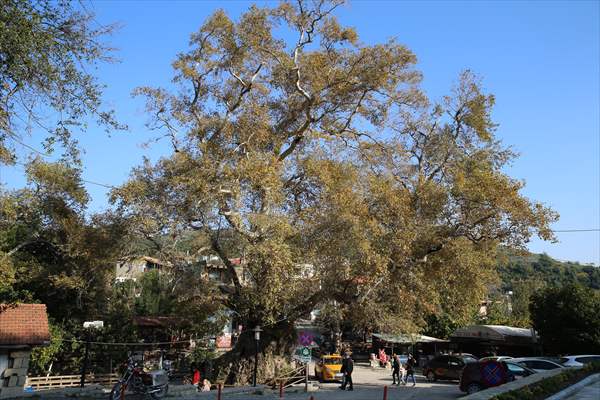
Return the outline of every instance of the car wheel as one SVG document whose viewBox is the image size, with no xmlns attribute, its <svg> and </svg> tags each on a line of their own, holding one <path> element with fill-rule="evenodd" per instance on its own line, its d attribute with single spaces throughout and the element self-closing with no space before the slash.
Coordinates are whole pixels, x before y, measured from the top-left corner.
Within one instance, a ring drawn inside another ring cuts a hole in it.
<svg viewBox="0 0 600 400">
<path fill-rule="evenodd" d="M 482 388 L 479 384 L 475 383 L 472 383 L 467 386 L 467 394 L 472 394 L 478 392 L 482 390 Z"/>
<path fill-rule="evenodd" d="M 426 377 L 429 382 L 435 382 L 437 379 L 437 377 L 433 371 L 429 371 L 428 373 L 427 371 Z"/>
</svg>

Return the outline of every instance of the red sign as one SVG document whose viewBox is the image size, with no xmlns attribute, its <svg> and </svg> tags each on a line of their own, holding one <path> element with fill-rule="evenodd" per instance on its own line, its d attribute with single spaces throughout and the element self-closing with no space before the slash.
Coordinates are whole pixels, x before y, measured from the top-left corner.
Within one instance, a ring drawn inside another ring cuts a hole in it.
<svg viewBox="0 0 600 400">
<path fill-rule="evenodd" d="M 230 348 L 232 343 L 232 339 L 231 334 L 225 334 L 216 338 L 216 347 L 219 348 Z"/>
</svg>

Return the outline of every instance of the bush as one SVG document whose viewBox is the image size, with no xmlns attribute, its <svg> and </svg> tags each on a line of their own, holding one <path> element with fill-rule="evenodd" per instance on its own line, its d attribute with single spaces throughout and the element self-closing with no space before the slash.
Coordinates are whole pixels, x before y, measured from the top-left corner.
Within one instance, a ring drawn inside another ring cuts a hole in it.
<svg viewBox="0 0 600 400">
<path fill-rule="evenodd" d="M 495 396 L 490 400 L 542 400 L 578 382 L 586 377 L 595 373 L 600 372 L 600 362 L 592 363 L 580 369 L 568 369 L 561 373 L 543 380 L 521 388 Z"/>
</svg>

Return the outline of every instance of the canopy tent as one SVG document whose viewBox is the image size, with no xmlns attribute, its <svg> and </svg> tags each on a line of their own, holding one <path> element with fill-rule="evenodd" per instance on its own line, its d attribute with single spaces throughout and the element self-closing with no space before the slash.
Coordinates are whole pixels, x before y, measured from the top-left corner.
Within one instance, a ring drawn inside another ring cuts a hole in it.
<svg viewBox="0 0 600 400">
<path fill-rule="evenodd" d="M 451 336 L 452 341 L 469 341 L 473 340 L 478 341 L 484 341 L 494 343 L 529 344 L 537 343 L 537 337 L 532 329 L 521 328 L 498 325 L 472 325 L 466 327 L 457 329 Z"/>
<path fill-rule="evenodd" d="M 419 343 L 444 343 L 448 341 L 428 336 L 416 334 L 403 334 L 395 335 L 379 333 L 375 333 L 372 335 L 382 341 L 393 344 L 409 345 Z"/>
<path fill-rule="evenodd" d="M 537 336 L 532 329 L 521 328 L 497 325 L 473 325 L 457 329 L 450 337 L 453 346 L 463 352 L 471 353 L 479 356 L 492 355 L 509 355 L 514 357 L 523 356 L 529 356 L 537 354 L 541 351 L 540 344 Z"/>
</svg>

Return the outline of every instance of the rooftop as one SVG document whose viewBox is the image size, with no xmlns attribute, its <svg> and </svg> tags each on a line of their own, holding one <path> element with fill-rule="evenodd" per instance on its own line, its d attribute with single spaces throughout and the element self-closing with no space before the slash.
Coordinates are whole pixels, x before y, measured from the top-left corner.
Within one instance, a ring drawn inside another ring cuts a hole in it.
<svg viewBox="0 0 600 400">
<path fill-rule="evenodd" d="M 0 345 L 37 345 L 48 344 L 50 340 L 50 335 L 48 321 L 45 304 L 22 304 L 10 305 L 2 304 L 0 307 Z"/>
</svg>

